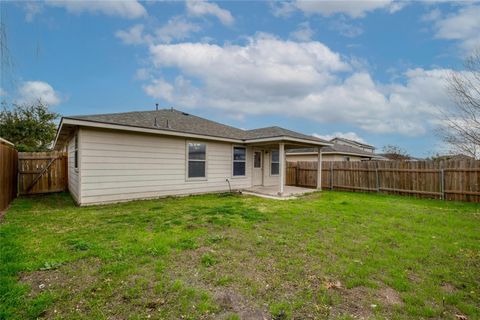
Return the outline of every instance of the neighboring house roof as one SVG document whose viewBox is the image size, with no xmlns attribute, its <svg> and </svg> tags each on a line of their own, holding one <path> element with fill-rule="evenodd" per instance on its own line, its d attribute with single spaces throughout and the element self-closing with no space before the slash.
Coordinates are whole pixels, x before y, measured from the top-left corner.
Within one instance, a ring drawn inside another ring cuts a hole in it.
<svg viewBox="0 0 480 320">
<path fill-rule="evenodd" d="M 425 159 L 409 156 L 410 155 L 405 155 L 390 153 L 383 153 L 377 155 L 385 158 L 389 160 L 408 161 L 421 161 Z"/>
<path fill-rule="evenodd" d="M 276 137 L 287 136 L 295 138 L 304 139 L 315 140 L 324 142 L 328 143 L 327 141 L 318 138 L 293 131 L 276 126 L 262 128 L 250 130 L 246 130 L 246 139 L 250 140 Z"/>
<path fill-rule="evenodd" d="M 353 147 L 345 145 L 335 144 L 331 146 L 322 147 L 322 153 L 327 154 L 336 154 L 355 155 L 372 158 L 376 155 L 358 148 Z M 302 148 L 300 149 L 292 149 L 287 151 L 287 154 L 307 154 L 312 153 L 316 154 L 318 151 L 313 148 Z"/>
<path fill-rule="evenodd" d="M 444 155 L 432 157 L 432 160 L 436 161 L 449 160 L 475 160 L 475 158 L 474 157 L 463 154 L 451 154 L 447 155 Z"/>
<path fill-rule="evenodd" d="M 338 140 L 353 144 L 357 145 L 361 147 L 372 148 L 370 149 L 375 149 L 375 147 L 371 145 L 364 143 L 359 142 L 354 140 L 347 139 L 347 138 L 340 137 L 336 137 L 332 139 L 329 141 L 334 142 L 336 140 Z"/>
<path fill-rule="evenodd" d="M 317 145 L 331 145 L 328 141 L 293 131 L 278 127 L 270 127 L 251 130 L 244 130 L 199 117 L 172 108 L 170 109 L 162 109 L 154 111 L 144 111 L 119 113 L 63 117 L 57 133 L 57 141 L 61 133 L 61 128 L 64 122 L 74 125 L 81 125 L 96 124 L 95 126 L 99 127 L 111 125 L 116 127 L 121 126 L 133 128 L 142 128 L 154 133 L 168 133 L 173 136 L 176 133 L 184 135 L 195 135 L 213 137 L 245 143 L 252 142 L 256 142 L 261 139 L 266 139 L 287 137 L 293 140 L 298 139 Z"/>
</svg>

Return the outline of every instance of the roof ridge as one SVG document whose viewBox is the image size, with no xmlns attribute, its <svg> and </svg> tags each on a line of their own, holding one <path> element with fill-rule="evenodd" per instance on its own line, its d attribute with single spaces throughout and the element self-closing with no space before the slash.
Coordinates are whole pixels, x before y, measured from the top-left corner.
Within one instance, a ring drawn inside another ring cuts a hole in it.
<svg viewBox="0 0 480 320">
<path fill-rule="evenodd" d="M 161 110 L 169 111 L 172 109 L 168 108 L 161 108 L 163 109 L 156 110 L 132 111 L 124 112 L 104 113 L 96 113 L 92 114 L 76 115 L 64 116 L 65 118 L 82 117 L 100 116 L 111 115 L 129 114 L 136 113 L 154 112 L 163 111 Z M 178 110 L 174 109 L 172 110 L 174 110 L 178 112 Z"/>
</svg>

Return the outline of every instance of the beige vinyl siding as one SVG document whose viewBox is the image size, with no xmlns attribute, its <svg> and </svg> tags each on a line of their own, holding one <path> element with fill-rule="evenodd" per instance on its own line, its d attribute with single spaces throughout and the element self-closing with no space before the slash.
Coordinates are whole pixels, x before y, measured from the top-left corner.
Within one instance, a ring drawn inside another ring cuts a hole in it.
<svg viewBox="0 0 480 320">
<path fill-rule="evenodd" d="M 271 175 L 271 151 L 275 149 L 276 150 L 278 150 L 278 148 L 273 148 L 271 149 L 265 149 L 265 155 L 264 153 L 265 158 L 264 165 L 264 181 L 263 186 L 268 186 L 279 185 L 280 181 L 280 176 L 278 175 Z"/>
<path fill-rule="evenodd" d="M 246 177 L 232 177 L 233 144 L 224 142 L 194 140 L 176 137 L 171 137 L 119 131 L 84 128 L 82 132 L 82 171 L 81 188 L 82 194 L 81 205 L 113 202 L 137 199 L 152 198 L 170 195 L 183 195 L 212 192 L 227 191 L 229 186 L 225 179 L 229 178 L 233 190 L 251 187 L 252 148 L 247 148 Z M 187 141 L 207 143 L 206 180 L 188 180 L 186 173 L 187 168 L 186 145 Z"/>
<path fill-rule="evenodd" d="M 68 155 L 68 188 L 70 193 L 74 199 L 77 204 L 80 203 L 80 191 L 79 168 L 75 170 L 75 163 L 74 158 L 75 152 L 75 135 L 72 135 L 68 143 L 67 149 Z M 80 135 L 80 131 L 76 133 Z M 80 136 L 78 137 L 80 141 Z M 79 165 L 80 167 L 80 160 Z"/>
</svg>

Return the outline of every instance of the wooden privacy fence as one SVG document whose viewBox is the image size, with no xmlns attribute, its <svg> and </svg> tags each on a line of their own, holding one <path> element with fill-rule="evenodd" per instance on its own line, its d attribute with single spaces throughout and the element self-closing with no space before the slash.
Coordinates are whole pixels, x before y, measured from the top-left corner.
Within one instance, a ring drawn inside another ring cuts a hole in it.
<svg viewBox="0 0 480 320">
<path fill-rule="evenodd" d="M 17 193 L 17 175 L 18 153 L 14 148 L 13 144 L 1 138 L 0 139 L 0 211 L 6 208 L 12 200 L 16 197 Z"/>
<path fill-rule="evenodd" d="M 393 194 L 413 195 L 423 197 L 472 202 L 480 202 L 480 161 L 472 160 L 454 160 L 441 162 L 429 161 L 382 161 L 344 162 L 326 161 L 322 162 L 322 189 L 345 190 L 369 192 L 381 192 Z M 300 162 L 287 162 L 286 184 L 307 187 L 317 187 L 317 162 L 308 161 Z"/>
<path fill-rule="evenodd" d="M 64 191 L 67 189 L 68 181 L 67 155 L 63 152 L 20 152 L 18 160 L 19 184 L 19 194 L 23 195 Z"/>
</svg>

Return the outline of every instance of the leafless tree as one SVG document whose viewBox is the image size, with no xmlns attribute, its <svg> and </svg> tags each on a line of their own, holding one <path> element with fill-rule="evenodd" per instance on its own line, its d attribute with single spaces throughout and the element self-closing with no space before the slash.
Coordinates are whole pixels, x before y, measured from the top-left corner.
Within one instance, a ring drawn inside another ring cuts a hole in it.
<svg viewBox="0 0 480 320">
<path fill-rule="evenodd" d="M 441 125 L 438 132 L 443 141 L 449 146 L 450 152 L 464 154 L 478 159 L 480 156 L 480 47 L 470 56 L 464 61 L 464 70 L 450 72 L 447 78 L 447 89 L 454 103 L 452 107 L 441 111 Z"/>
<path fill-rule="evenodd" d="M 398 161 L 405 161 L 411 159 L 411 157 L 406 150 L 396 145 L 384 145 L 382 149 L 383 153 L 382 155 L 387 158 L 391 160 Z"/>
</svg>

